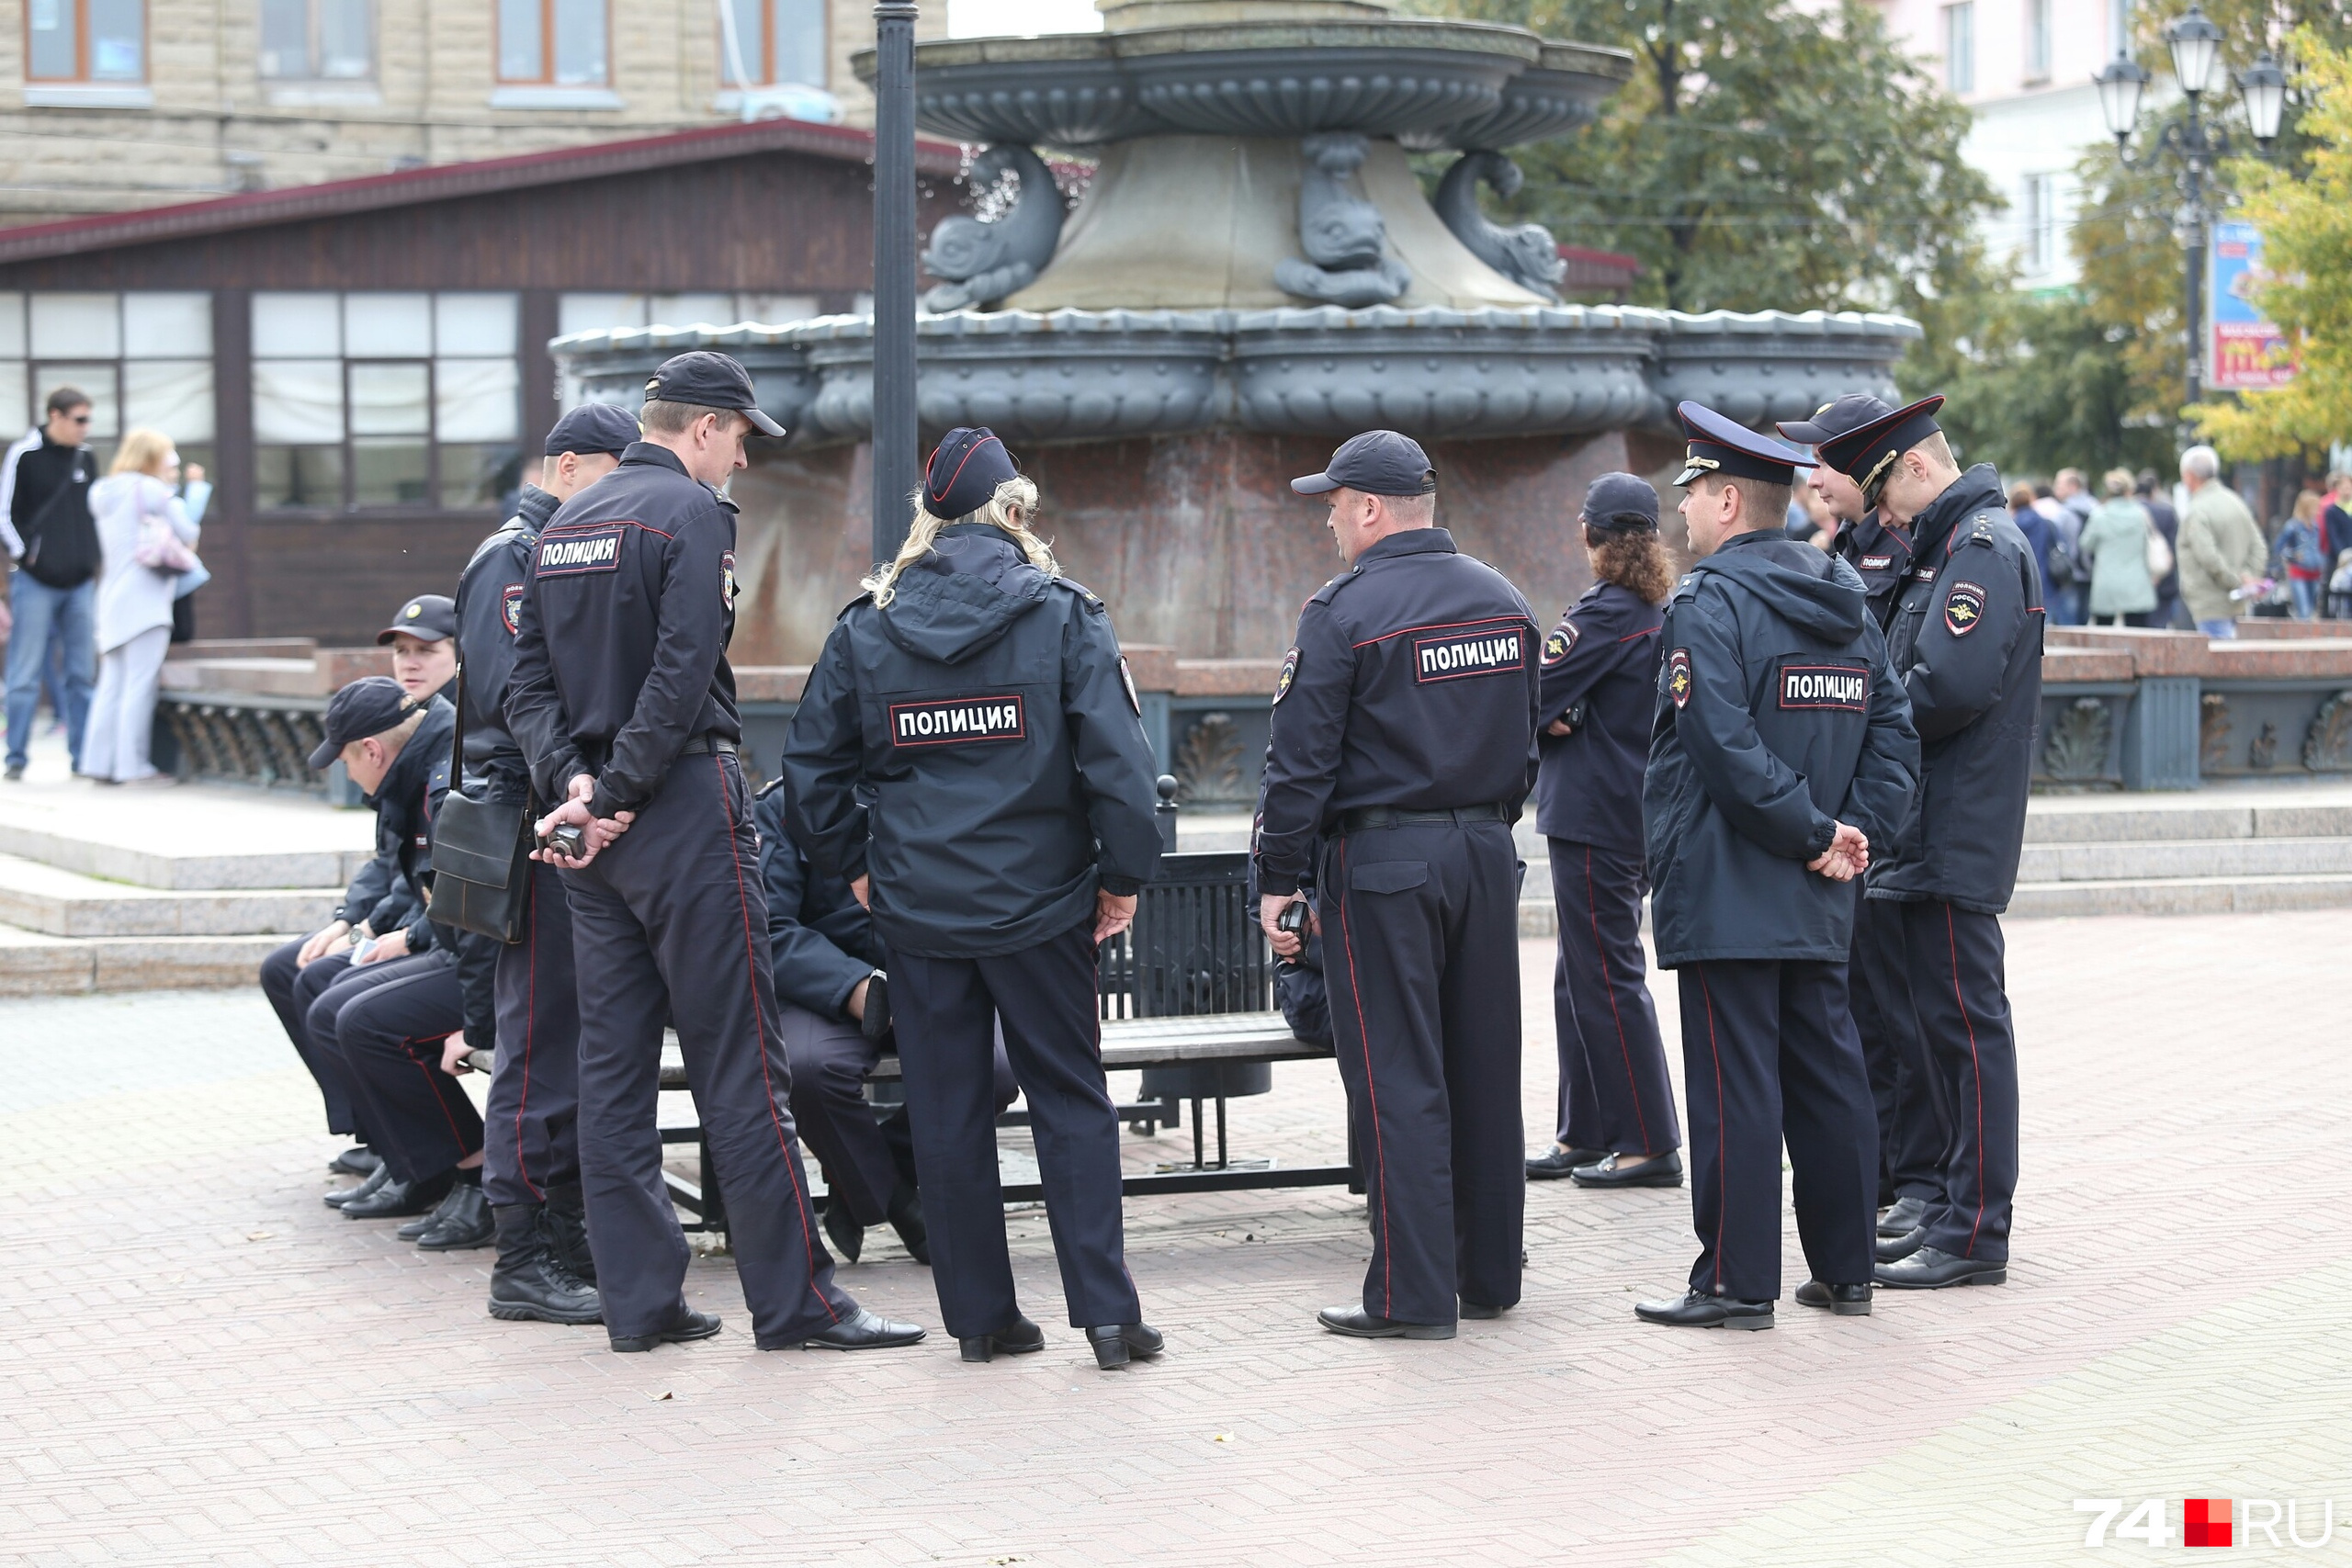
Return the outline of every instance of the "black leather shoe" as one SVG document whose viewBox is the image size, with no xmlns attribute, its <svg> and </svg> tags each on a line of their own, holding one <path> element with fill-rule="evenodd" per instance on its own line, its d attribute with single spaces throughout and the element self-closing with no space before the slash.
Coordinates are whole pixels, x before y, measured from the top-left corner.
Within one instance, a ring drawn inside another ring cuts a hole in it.
<svg viewBox="0 0 2352 1568">
<path fill-rule="evenodd" d="M 706 1338 L 718 1335 L 722 1325 L 719 1317 L 689 1308 L 681 1303 L 669 1325 L 649 1334 L 630 1336 L 610 1335 L 610 1346 L 615 1352 L 625 1353 L 648 1352 L 665 1343 L 684 1343 Z"/>
<path fill-rule="evenodd" d="M 492 1211 L 500 1250 L 492 1275 L 488 1311 L 492 1317 L 513 1321 L 537 1321 L 566 1325 L 601 1323 L 601 1302 L 595 1288 L 571 1272 L 549 1239 L 543 1211 L 536 1205 L 498 1206 Z"/>
<path fill-rule="evenodd" d="M 896 1348 L 918 1343 L 928 1334 L 922 1326 L 886 1319 L 868 1310 L 859 1308 L 850 1316 L 802 1339 L 758 1346 L 763 1349 L 778 1348 L 831 1349 L 845 1351 Z"/>
<path fill-rule="evenodd" d="M 1644 1322 L 1674 1326 L 1767 1330 L 1774 1326 L 1774 1304 L 1770 1302 L 1751 1302 L 1708 1294 L 1692 1289 L 1679 1298 L 1637 1303 L 1634 1309 L 1637 1316 Z"/>
<path fill-rule="evenodd" d="M 358 1176 L 367 1176 L 380 1167 L 382 1158 L 366 1145 L 356 1145 L 345 1150 L 330 1162 L 328 1168 L 331 1172 Z"/>
<path fill-rule="evenodd" d="M 903 1245 L 916 1262 L 927 1267 L 931 1262 L 927 1228 L 918 1190 L 913 1185 L 902 1182 L 893 1194 L 887 1210 L 887 1217 Z"/>
<path fill-rule="evenodd" d="M 1164 1347 L 1163 1337 L 1158 1331 L 1140 1322 L 1133 1325 L 1089 1326 L 1085 1331 L 1101 1370 L 1114 1370 L 1126 1364 L 1132 1357 L 1150 1359 L 1160 1354 Z"/>
<path fill-rule="evenodd" d="M 582 1190 L 578 1182 L 548 1185 L 544 1190 L 545 1203 L 543 1213 L 544 1236 L 569 1273 L 590 1287 L 596 1285 L 596 1271 L 588 1235 Z"/>
<path fill-rule="evenodd" d="M 1882 1238 L 1900 1237 L 1921 1226 L 1924 1222 L 1927 1205 L 1925 1200 L 1915 1197 L 1899 1197 L 1894 1203 L 1879 1215 L 1876 1227 L 1876 1235 Z"/>
<path fill-rule="evenodd" d="M 1589 1188 L 1674 1188 L 1682 1185 L 1683 1169 L 1678 1150 L 1670 1150 L 1646 1158 L 1630 1160 L 1621 1154 L 1611 1154 L 1601 1161 L 1576 1168 L 1571 1174 L 1577 1186 Z"/>
<path fill-rule="evenodd" d="M 1810 1280 L 1794 1292 L 1795 1303 L 1812 1308 L 1827 1308 L 1836 1315 L 1870 1315 L 1871 1308 L 1871 1285 L 1868 1283 L 1828 1285 L 1815 1280 Z"/>
<path fill-rule="evenodd" d="M 1464 1319 L 1475 1320 L 1489 1320 L 1501 1318 L 1510 1308 L 1472 1302 L 1465 1298 L 1460 1302 L 1460 1316 Z"/>
<path fill-rule="evenodd" d="M 1879 1265 L 1873 1272 L 1877 1284 L 1894 1289 L 1937 1289 L 1960 1285 L 1998 1286 L 2006 1281 L 2007 1260 L 1996 1261 L 1963 1258 L 1924 1246 L 1898 1260 Z"/>
<path fill-rule="evenodd" d="M 376 1169 L 356 1184 L 331 1191 L 323 1195 L 322 1201 L 328 1207 L 340 1209 L 351 1202 L 365 1198 L 372 1198 L 382 1187 L 392 1179 L 389 1168 L 379 1161 Z"/>
<path fill-rule="evenodd" d="M 835 1251 L 846 1262 L 854 1264 L 861 1257 L 865 1227 L 850 1213 L 847 1204 L 837 1195 L 829 1196 L 827 1205 L 820 1218 L 822 1231 Z"/>
<path fill-rule="evenodd" d="M 1421 1340 L 1451 1340 L 1457 1331 L 1453 1324 L 1430 1324 L 1411 1323 L 1371 1314 L 1358 1304 L 1328 1307 L 1317 1312 L 1318 1322 L 1329 1331 L 1348 1337 L 1370 1338 L 1398 1337 Z"/>
<path fill-rule="evenodd" d="M 1926 1233 L 1924 1226 L 1918 1226 L 1898 1236 L 1892 1237 L 1881 1236 L 1874 1243 L 1875 1261 L 1883 1266 L 1910 1256 L 1923 1246 Z"/>
<path fill-rule="evenodd" d="M 1528 1159 L 1525 1166 L 1526 1178 L 1531 1180 L 1548 1180 L 1566 1179 L 1578 1167 L 1592 1164 L 1609 1156 L 1610 1151 L 1603 1149 L 1572 1148 L 1564 1150 L 1556 1147 L 1545 1155 Z"/>
<path fill-rule="evenodd" d="M 434 1222 L 416 1241 L 420 1251 L 470 1250 L 489 1245 L 494 1234 L 494 1224 L 483 1189 L 479 1180 L 457 1184 L 436 1211 Z"/>
<path fill-rule="evenodd" d="M 1041 1350 L 1046 1344 L 1041 1327 L 1023 1316 L 1008 1328 L 985 1335 L 961 1338 L 958 1342 L 961 1358 L 966 1362 L 987 1363 L 994 1353 L 1026 1354 Z"/>
<path fill-rule="evenodd" d="M 406 1217 L 429 1212 L 447 1196 L 455 1180 L 454 1171 L 446 1171 L 416 1182 L 389 1181 L 369 1197 L 355 1200 L 341 1206 L 344 1217 L 354 1220 Z"/>
<path fill-rule="evenodd" d="M 403 1223 L 394 1233 L 399 1239 L 415 1242 L 435 1224 L 447 1210 L 458 1201 L 458 1187 L 454 1185 L 439 1203 L 427 1213 Z"/>
</svg>

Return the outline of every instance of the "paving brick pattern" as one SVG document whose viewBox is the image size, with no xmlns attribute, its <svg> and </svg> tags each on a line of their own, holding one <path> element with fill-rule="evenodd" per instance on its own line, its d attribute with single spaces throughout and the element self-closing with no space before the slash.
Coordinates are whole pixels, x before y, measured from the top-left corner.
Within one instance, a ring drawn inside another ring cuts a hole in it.
<svg viewBox="0 0 2352 1568">
<path fill-rule="evenodd" d="M 1131 1267 L 1171 1349 L 1162 1362 L 1102 1375 L 1063 1318 L 1042 1213 L 1012 1218 L 1024 1299 L 1052 1341 L 1044 1355 L 967 1368 L 947 1343 L 866 1357 L 754 1352 L 729 1261 L 697 1258 L 688 1292 L 729 1321 L 719 1339 L 638 1357 L 610 1356 L 598 1331 L 495 1323 L 482 1314 L 488 1253 L 429 1257 L 327 1210 L 315 1098 L 254 993 L 157 993 L 0 1003 L 0 1562 L 840 1564 L 2003 1563 L 2074 1561 L 2084 1549 L 2075 1497 L 2172 1498 L 2200 1495 L 2334 1498 L 2335 1544 L 2295 1558 L 2352 1557 L 2352 1269 L 2343 1251 L 2352 1171 L 2345 994 L 2352 912 L 2035 921 L 2017 928 L 2010 965 L 2025 1053 L 2024 1185 L 2012 1281 L 2004 1289 L 1882 1298 L 1870 1319 L 1826 1319 L 1785 1303 L 1771 1334 L 1673 1333 L 1635 1324 L 1631 1301 L 1675 1288 L 1690 1257 L 1686 1194 L 1532 1190 L 1526 1303 L 1447 1344 L 1353 1343 L 1316 1332 L 1312 1309 L 1353 1295 L 1365 1255 L 1361 1202 L 1331 1190 L 1140 1200 L 1128 1205 Z M 1318 1163 L 1340 1154 L 1339 1092 L 1328 1065 L 1280 1067 L 1272 1096 L 1234 1104 L 1235 1152 Z M 881 1235 L 844 1279 L 868 1305 L 936 1325 L 927 1275 Z M 1547 948 L 1525 945 L 1528 1121 L 1541 1143 L 1552 1097 Z M 1136 1167 L 1189 1149 L 1189 1134 L 1127 1142 Z"/>
</svg>

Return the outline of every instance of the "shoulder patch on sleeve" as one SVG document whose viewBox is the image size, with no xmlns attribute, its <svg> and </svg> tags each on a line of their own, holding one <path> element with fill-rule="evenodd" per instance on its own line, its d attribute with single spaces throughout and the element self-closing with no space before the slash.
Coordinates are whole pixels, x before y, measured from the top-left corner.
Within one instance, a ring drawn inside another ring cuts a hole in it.
<svg viewBox="0 0 2352 1568">
<path fill-rule="evenodd" d="M 1278 705 L 1287 694 L 1295 681 L 1300 661 L 1300 649 L 1294 645 L 1286 652 L 1278 671 L 1272 700 L 1273 704 Z"/>
<path fill-rule="evenodd" d="M 1962 580 L 1955 582 L 1948 592 L 1943 607 L 1943 618 L 1949 631 L 1955 637 L 1966 636 L 1981 623 L 1985 604 L 1984 590 L 1979 584 Z"/>
<path fill-rule="evenodd" d="M 1670 652 L 1667 664 L 1666 685 L 1668 693 L 1679 710 L 1686 705 L 1691 693 L 1693 682 L 1691 661 L 1687 649 L 1678 648 Z"/>
<path fill-rule="evenodd" d="M 1125 694 L 1136 715 L 1139 717 L 1141 711 L 1139 695 L 1126 657 L 1121 654 L 1118 662 L 1119 673 Z"/>
<path fill-rule="evenodd" d="M 1580 634 L 1577 622 L 1565 615 L 1556 627 L 1546 637 L 1542 652 L 1542 663 L 1546 666 L 1554 665 L 1564 660 L 1576 645 Z"/>
</svg>

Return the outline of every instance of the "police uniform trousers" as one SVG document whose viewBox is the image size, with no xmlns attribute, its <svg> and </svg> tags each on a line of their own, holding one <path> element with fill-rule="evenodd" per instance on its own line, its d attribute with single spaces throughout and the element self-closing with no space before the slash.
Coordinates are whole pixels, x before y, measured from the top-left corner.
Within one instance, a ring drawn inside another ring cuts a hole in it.
<svg viewBox="0 0 2352 1568">
<path fill-rule="evenodd" d="M 1547 840 L 1559 928 L 1554 992 L 1558 1065 L 1557 1142 L 1564 1146 L 1639 1155 L 1656 1155 L 1679 1147 L 1680 1130 L 1651 997 L 1645 982 L 1645 959 L 1639 935 L 1645 870 L 1643 855 L 1561 839 Z"/>
<path fill-rule="evenodd" d="M 1962 1258 L 2007 1261 L 2018 1156 L 2018 1090 L 2015 1041 L 2005 978 L 2005 941 L 1997 917 L 1934 900 L 1900 903 L 1913 996 L 1922 1032 L 1951 1114 L 1951 1135 L 1939 1195 L 1928 1207 L 1924 1245 Z"/>
<path fill-rule="evenodd" d="M 1697 1291 L 1745 1301 L 1776 1301 L 1781 1292 L 1781 1154 L 1786 1140 L 1800 1241 L 1814 1278 L 1828 1284 L 1861 1284 L 1872 1280 L 1878 1130 L 1865 1067 L 1849 1009 L 1845 964 L 1764 960 L 1719 960 L 1684 964 L 1679 971 L 1694 1220 L 1701 1253 L 1690 1278 Z"/>
<path fill-rule="evenodd" d="M 577 1092 L 580 1018 L 571 915 L 560 872 L 546 863 L 532 861 L 521 940 L 500 947 L 494 982 L 498 1052 L 487 1099 L 484 1188 L 493 1206 L 543 1204 L 548 1188 L 578 1183 Z"/>
<path fill-rule="evenodd" d="M 313 1036 L 309 1021 L 311 1010 L 331 985 L 351 972 L 352 949 L 343 946 L 300 968 L 296 961 L 307 936 L 287 943 L 265 957 L 259 972 L 262 987 L 288 1036 L 322 1093 L 329 1132 L 368 1141 L 359 1123 L 349 1082 L 333 1048 L 331 1024 L 323 1037 Z"/>
<path fill-rule="evenodd" d="M 1450 1324 L 1457 1320 L 1457 1299 L 1503 1308 L 1520 1300 L 1525 1196 L 1515 852 L 1510 826 L 1493 821 L 1463 825 L 1400 824 L 1340 836 L 1326 850 L 1317 898 L 1338 1065 L 1346 1086 L 1367 1189 L 1374 1251 L 1362 1293 L 1367 1314 L 1412 1323 Z"/>
<path fill-rule="evenodd" d="M 936 1286 L 947 1332 L 959 1339 L 1007 1329 L 1021 1316 L 1007 1247 L 994 1126 L 997 1084 L 992 1048 L 994 1020 L 1001 1017 L 1006 1051 L 1027 1101 L 1046 1210 L 1072 1326 L 1133 1325 L 1142 1320 L 1137 1293 L 1124 1261 L 1120 1124 L 1101 1066 L 1095 945 L 1089 919 L 1058 937 L 1008 954 L 976 958 L 923 957 L 893 951 L 890 976 L 892 1008 Z"/>
<path fill-rule="evenodd" d="M 580 1018 L 578 1148 L 587 1222 L 606 1326 L 615 1337 L 657 1333 L 681 1311 L 688 1250 L 662 1177 L 657 1106 L 662 1028 L 675 1025 L 697 1111 L 727 1202 L 731 1244 L 758 1344 L 766 1348 L 792 1345 L 858 1311 L 832 1281 L 832 1261 L 818 1239 L 791 1111 L 747 785 L 731 753 L 681 754 L 631 826 L 584 869 L 563 873 L 572 919 Z"/>
<path fill-rule="evenodd" d="M 334 1049 L 349 1077 L 375 1147 L 399 1179 L 417 1182 L 444 1173 L 482 1148 L 483 1122 L 458 1078 L 441 1070 L 442 1041 L 464 1027 L 463 996 L 454 953 L 439 950 L 366 967 L 327 990 L 322 1005 L 348 991 L 334 1013 Z"/>
<path fill-rule="evenodd" d="M 1858 901 L 1849 964 L 1849 1003 L 1870 1078 L 1880 1134 L 1879 1202 L 1883 1207 L 1904 1196 L 1930 1201 L 1939 1195 L 1950 1133 L 1950 1118 L 1942 1087 L 1928 1057 L 1910 994 L 1909 965 L 1899 905 L 1860 897 L 1861 879 L 1856 879 Z"/>
<path fill-rule="evenodd" d="M 841 1201 L 861 1226 L 885 1224 L 889 1201 L 899 1183 L 919 1185 L 911 1136 L 903 1105 L 878 1118 L 876 1107 L 865 1098 L 865 1083 L 893 1038 L 869 1042 L 858 1021 L 829 1018 L 787 1002 L 781 1004 L 781 1025 L 791 1077 L 790 1104 L 802 1138 L 823 1168 L 830 1202 Z M 993 1109 L 1001 1112 L 1018 1093 L 999 1027 L 993 1050 Z"/>
</svg>

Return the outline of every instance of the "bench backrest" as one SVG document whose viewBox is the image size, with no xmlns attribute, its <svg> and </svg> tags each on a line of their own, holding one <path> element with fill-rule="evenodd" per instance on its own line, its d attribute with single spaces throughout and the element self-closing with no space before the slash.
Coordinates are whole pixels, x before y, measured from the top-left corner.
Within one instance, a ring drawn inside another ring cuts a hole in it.
<svg viewBox="0 0 2352 1568">
<path fill-rule="evenodd" d="M 1142 891 L 1133 929 L 1099 948 L 1098 987 L 1102 1016 L 1106 1019 L 1180 1016 L 1269 1010 L 1272 1006 L 1272 958 L 1249 898 L 1249 856 L 1243 852 L 1166 853 L 1157 878 Z"/>
</svg>

